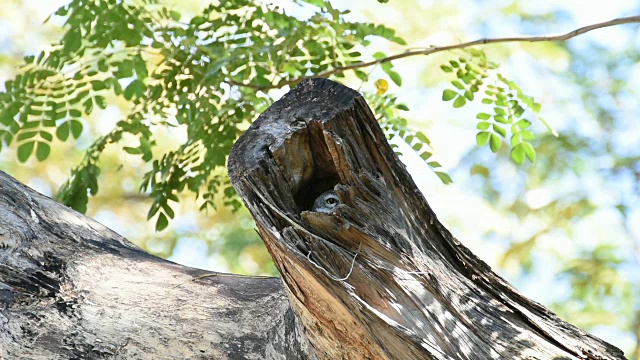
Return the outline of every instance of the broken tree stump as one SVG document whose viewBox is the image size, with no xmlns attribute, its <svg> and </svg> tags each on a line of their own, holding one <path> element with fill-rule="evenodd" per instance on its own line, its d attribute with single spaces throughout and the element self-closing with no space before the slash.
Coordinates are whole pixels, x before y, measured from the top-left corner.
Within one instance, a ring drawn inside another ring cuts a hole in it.
<svg viewBox="0 0 640 360">
<path fill-rule="evenodd" d="M 236 142 L 229 158 L 229 175 L 234 186 L 257 222 L 258 229 L 280 273 L 293 308 L 315 355 L 322 359 L 625 359 L 619 349 L 563 321 L 543 306 L 523 296 L 454 238 L 439 221 L 388 143 L 374 116 L 364 100 L 356 91 L 326 79 L 306 79 L 266 110 Z M 333 188 L 341 201 L 334 212 L 329 214 L 309 211 L 317 195 Z"/>
</svg>

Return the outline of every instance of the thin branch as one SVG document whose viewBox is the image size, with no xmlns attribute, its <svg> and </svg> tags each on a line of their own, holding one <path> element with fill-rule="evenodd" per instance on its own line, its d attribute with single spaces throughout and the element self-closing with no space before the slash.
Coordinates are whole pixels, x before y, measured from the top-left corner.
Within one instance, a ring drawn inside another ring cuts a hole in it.
<svg viewBox="0 0 640 360">
<path fill-rule="evenodd" d="M 593 30 L 622 24 L 633 23 L 640 23 L 640 16 L 629 17 L 619 18 L 608 21 L 590 25 L 562 34 L 538 36 L 519 36 L 496 38 L 487 38 L 451 45 L 430 47 L 426 49 L 406 52 L 364 63 L 355 64 L 343 67 L 336 68 L 322 72 L 317 74 L 318 77 L 325 77 L 335 73 L 358 68 L 366 67 L 391 61 L 412 56 L 423 55 L 430 55 L 434 53 L 451 50 L 465 48 L 477 45 L 482 45 L 494 43 L 517 42 L 563 42 L 577 36 Z"/>
<path fill-rule="evenodd" d="M 479 45 L 483 45 L 496 43 L 517 42 L 563 42 L 593 30 L 629 23 L 640 23 L 640 16 L 631 16 L 619 18 L 582 27 L 566 33 L 553 35 L 533 36 L 518 36 L 495 38 L 485 38 L 457 44 L 441 46 L 433 46 L 425 49 L 408 51 L 390 56 L 367 62 L 358 63 L 326 70 L 312 76 L 315 77 L 327 77 L 337 73 L 341 73 L 350 70 L 368 67 L 408 57 L 422 55 L 427 56 L 435 53 L 457 49 L 461 49 Z M 235 83 L 234 85 L 249 87 L 258 90 L 268 90 L 294 84 L 304 79 L 298 78 L 279 82 L 275 85 L 261 87 L 253 85 L 247 85 Z"/>
</svg>

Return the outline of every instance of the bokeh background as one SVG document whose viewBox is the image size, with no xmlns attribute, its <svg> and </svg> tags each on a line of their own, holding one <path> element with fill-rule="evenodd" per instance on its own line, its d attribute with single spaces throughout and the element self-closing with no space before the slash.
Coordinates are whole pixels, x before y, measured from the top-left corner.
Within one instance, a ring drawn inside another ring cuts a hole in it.
<svg viewBox="0 0 640 360">
<path fill-rule="evenodd" d="M 567 320 L 622 348 L 629 358 L 640 359 L 640 117 L 640 37 L 638 25 L 623 25 L 591 32 L 564 43 L 517 43 L 483 46 L 490 59 L 499 63 L 501 71 L 542 104 L 541 115 L 560 133 L 556 138 L 539 122 L 532 118 L 538 156 L 535 164 L 515 165 L 505 148 L 497 155 L 475 145 L 475 114 L 483 109 L 477 104 L 454 110 L 449 102 L 441 102 L 441 93 L 450 79 L 438 67 L 452 56 L 449 52 L 397 61 L 394 68 L 403 76 L 403 87 L 389 87 L 412 110 L 406 114 L 413 129 L 425 132 L 432 139 L 435 155 L 455 182 L 445 186 L 412 150 L 399 144 L 404 153 L 403 160 L 437 215 L 456 237 L 526 295 L 548 306 Z M 147 168 L 139 159 L 112 148 L 103 155 L 99 195 L 90 200 L 87 213 L 151 253 L 191 267 L 243 274 L 277 274 L 245 208 L 233 213 L 220 203 L 216 212 L 200 213 L 194 199 L 185 197 L 175 206 L 176 216 L 167 229 L 158 233 L 146 218 L 150 200 L 138 191 L 139 181 Z M 478 0 L 391 0 L 386 5 L 371 1 L 332 1 L 337 8 L 352 9 L 352 19 L 384 23 L 414 47 L 449 44 L 481 38 L 523 34 L 536 35 L 565 32 L 585 25 L 640 13 L 640 3 L 632 0 L 601 1 L 587 0 L 554 1 Z M 0 4 L 0 83 L 17 75 L 23 55 L 36 54 L 61 38 L 61 23 L 43 21 L 66 1 L 62 0 L 3 0 Z M 109 131 L 127 110 L 127 104 L 113 98 L 105 111 L 96 111 L 86 120 L 85 133 L 77 143 L 56 143 L 48 160 L 41 162 L 33 159 L 19 164 L 13 148 L 0 151 L 0 169 L 46 195 L 52 196 L 69 174 L 93 139 Z M 208 1 L 166 0 L 187 17 L 203 8 Z M 305 7 L 277 0 L 287 11 L 303 18 L 310 13 Z M 371 44 L 371 50 L 392 53 L 400 50 L 382 41 Z M 167 133 L 157 144 L 173 148 L 182 138 Z M 371 78 L 384 77 L 383 71 L 375 68 Z M 363 84 L 363 88 L 373 91 L 373 84 Z"/>
</svg>

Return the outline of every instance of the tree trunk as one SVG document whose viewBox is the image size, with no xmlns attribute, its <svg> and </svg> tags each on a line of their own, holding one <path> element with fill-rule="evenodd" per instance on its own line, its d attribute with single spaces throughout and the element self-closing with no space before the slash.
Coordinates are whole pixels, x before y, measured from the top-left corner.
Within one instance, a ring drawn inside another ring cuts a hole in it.
<svg viewBox="0 0 640 360">
<path fill-rule="evenodd" d="M 263 113 L 235 144 L 229 158 L 229 173 L 233 184 L 255 219 L 260 233 L 281 275 L 294 310 L 314 353 L 321 359 L 624 359 L 619 349 L 563 321 L 543 306 L 526 298 L 456 240 L 437 218 L 388 143 L 369 107 L 356 91 L 326 79 L 310 79 L 304 81 Z M 327 213 L 310 210 L 318 196 L 332 188 L 339 199 L 337 206 Z"/>
<path fill-rule="evenodd" d="M 183 266 L 149 255 L 122 237 L 91 219 L 31 190 L 0 171 L 0 359 L 307 359 L 308 348 L 278 278 L 256 278 L 223 274 L 201 277 L 208 272 Z"/>
<path fill-rule="evenodd" d="M 261 234 L 282 276 L 282 280 L 227 275 L 206 276 L 204 271 L 180 266 L 147 254 L 104 226 L 39 194 L 0 172 L 0 359 L 442 359 L 624 359 L 620 350 L 562 321 L 539 304 L 526 299 L 452 237 L 440 223 L 389 146 L 369 109 L 357 92 L 328 80 L 314 79 L 304 81 L 264 113 L 236 143 L 229 160 L 229 172 L 234 185 L 256 219 Z M 319 194 L 333 188 L 341 201 L 331 213 L 308 211 Z"/>
</svg>

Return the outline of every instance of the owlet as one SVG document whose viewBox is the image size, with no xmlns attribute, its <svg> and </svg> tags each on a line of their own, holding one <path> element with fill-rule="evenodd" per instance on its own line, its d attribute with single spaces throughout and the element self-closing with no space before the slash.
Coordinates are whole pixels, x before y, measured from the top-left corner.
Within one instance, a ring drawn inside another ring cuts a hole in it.
<svg viewBox="0 0 640 360">
<path fill-rule="evenodd" d="M 340 200 L 336 194 L 334 190 L 330 190 L 323 193 L 315 200 L 311 209 L 312 211 L 330 214 L 341 204 Z"/>
</svg>

